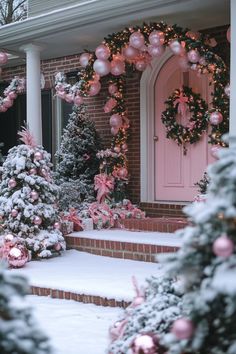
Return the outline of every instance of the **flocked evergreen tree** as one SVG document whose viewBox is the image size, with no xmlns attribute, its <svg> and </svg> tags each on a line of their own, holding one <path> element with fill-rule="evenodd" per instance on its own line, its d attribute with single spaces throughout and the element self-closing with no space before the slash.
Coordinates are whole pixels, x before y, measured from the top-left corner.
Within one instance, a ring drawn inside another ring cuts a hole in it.
<svg viewBox="0 0 236 354">
<path fill-rule="evenodd" d="M 99 167 L 99 162 L 96 155 L 101 146 L 101 142 L 95 127 L 94 122 L 91 121 L 84 105 L 74 106 L 73 111 L 69 118 L 68 124 L 64 130 L 60 147 L 56 155 L 58 162 L 55 174 L 55 180 L 59 187 L 60 192 L 59 201 L 60 208 L 63 210 L 67 210 L 71 207 L 78 207 L 83 202 L 90 202 L 94 201 L 94 176 L 98 173 Z"/>
<path fill-rule="evenodd" d="M 20 133 L 23 144 L 16 146 L 9 150 L 8 156 L 3 164 L 2 179 L 0 186 L 0 215 L 3 219 L 3 228 L 8 232 L 12 233 L 23 240 L 27 248 L 32 251 L 32 256 L 43 257 L 49 257 L 54 253 L 59 251 L 65 249 L 65 241 L 59 229 L 57 203 L 58 188 L 52 180 L 51 175 L 51 169 L 50 154 L 45 151 L 41 146 L 37 146 L 28 130 L 24 130 Z"/>
<path fill-rule="evenodd" d="M 165 264 L 166 274 L 162 280 L 155 280 L 151 290 L 147 288 L 147 293 L 152 291 L 152 297 L 147 295 L 146 301 L 134 310 L 132 316 L 128 316 L 128 322 L 123 335 L 110 346 L 109 353 L 161 354 L 164 346 L 164 352 L 170 354 L 236 354 L 236 348 L 236 250 L 235 246 L 236 242 L 236 144 L 229 148 L 225 148 L 220 151 L 220 159 L 208 169 L 210 181 L 205 202 L 194 203 L 185 209 L 192 225 L 178 232 L 183 241 L 183 245 L 177 253 L 170 256 Z M 183 293 L 179 301 L 181 311 L 176 312 L 173 317 L 167 309 L 168 316 L 164 315 L 160 302 L 160 307 L 155 306 L 159 299 L 169 293 L 167 298 L 171 299 L 173 291 L 169 285 L 166 291 L 164 279 L 168 280 L 170 276 L 176 283 L 175 287 L 180 287 Z M 158 336 L 159 345 L 155 345 L 148 333 L 150 342 L 140 339 L 140 334 L 148 332 Z M 159 321 L 162 316 L 164 322 Z M 166 326 L 163 331 L 163 322 Z"/>
<path fill-rule="evenodd" d="M 41 330 L 32 314 L 32 309 L 27 303 L 25 296 L 29 291 L 29 287 L 25 279 L 21 276 L 12 274 L 8 271 L 3 270 L 2 266 L 0 266 L 0 354 L 49 354 L 53 352 L 49 341 L 46 335 Z"/>
</svg>

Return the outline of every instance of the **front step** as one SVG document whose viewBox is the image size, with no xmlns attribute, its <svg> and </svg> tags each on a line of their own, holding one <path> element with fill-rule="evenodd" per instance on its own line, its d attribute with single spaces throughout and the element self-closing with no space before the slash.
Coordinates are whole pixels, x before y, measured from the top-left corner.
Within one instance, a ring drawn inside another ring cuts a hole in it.
<svg viewBox="0 0 236 354">
<path fill-rule="evenodd" d="M 150 262 L 156 262 L 156 255 L 162 253 L 176 252 L 181 245 L 181 239 L 176 235 L 168 233 L 140 232 L 133 232 L 122 230 L 113 230 L 103 230 L 99 231 L 95 230 L 91 231 L 75 232 L 65 237 L 68 249 L 69 248 L 75 249 L 80 251 L 103 256 L 141 261 Z"/>
<path fill-rule="evenodd" d="M 172 233 L 187 226 L 188 224 L 186 218 L 169 218 L 165 217 L 157 218 L 148 218 L 148 217 L 144 219 L 129 219 L 119 220 L 119 227 L 127 230 L 134 231 L 148 231 L 157 232 L 155 231 L 163 232 Z"/>
</svg>

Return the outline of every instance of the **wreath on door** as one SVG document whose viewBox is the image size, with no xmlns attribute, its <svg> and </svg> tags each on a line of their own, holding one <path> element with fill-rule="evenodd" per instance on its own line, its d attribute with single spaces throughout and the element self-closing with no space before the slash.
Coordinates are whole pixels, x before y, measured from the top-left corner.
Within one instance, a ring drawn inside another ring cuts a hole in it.
<svg viewBox="0 0 236 354">
<path fill-rule="evenodd" d="M 208 107 L 207 103 L 201 98 L 200 94 L 194 93 L 190 87 L 184 86 L 180 89 L 175 89 L 173 93 L 167 100 L 165 103 L 166 105 L 166 110 L 162 112 L 161 119 L 166 128 L 166 137 L 175 141 L 179 145 L 184 145 L 188 143 L 192 144 L 198 142 L 201 138 L 204 132 L 206 132 L 208 125 L 208 115 L 209 117 Z M 186 125 L 181 124 L 176 121 L 176 117 L 179 113 L 184 119 L 188 113 L 190 113 L 190 118 L 188 124 Z"/>
</svg>

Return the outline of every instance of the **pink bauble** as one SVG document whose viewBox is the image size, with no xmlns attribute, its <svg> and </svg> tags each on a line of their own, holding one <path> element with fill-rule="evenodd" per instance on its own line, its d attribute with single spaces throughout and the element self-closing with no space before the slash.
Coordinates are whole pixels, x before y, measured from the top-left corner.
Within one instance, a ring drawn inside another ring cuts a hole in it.
<svg viewBox="0 0 236 354">
<path fill-rule="evenodd" d="M 35 216 L 34 219 L 34 221 L 33 221 L 35 225 L 41 225 L 42 223 L 42 218 L 39 216 Z"/>
<path fill-rule="evenodd" d="M 179 56 L 179 60 L 178 58 L 179 65 L 183 72 L 184 71 L 188 71 L 188 70 L 190 67 L 187 57 L 185 55 L 180 57 Z"/>
<path fill-rule="evenodd" d="M 111 73 L 112 75 L 117 76 L 124 74 L 125 70 L 125 62 L 120 60 L 112 60 L 111 65 Z"/>
<path fill-rule="evenodd" d="M 14 240 L 14 236 L 11 234 L 7 234 L 4 236 L 4 240 L 7 242 L 12 242 Z"/>
<path fill-rule="evenodd" d="M 178 318 L 173 324 L 172 328 L 172 332 L 179 340 L 188 339 L 192 336 L 194 328 L 191 320 L 190 320 L 186 318 Z"/>
<path fill-rule="evenodd" d="M 215 255 L 220 257 L 227 258 L 233 254 L 234 250 L 234 244 L 232 240 L 227 237 L 227 235 L 222 234 L 224 235 L 220 236 L 218 239 L 217 238 L 213 244 L 213 251 Z"/>
<path fill-rule="evenodd" d="M 53 228 L 60 230 L 61 226 L 60 222 L 55 222 L 53 226 L 55 227 Z"/>
<path fill-rule="evenodd" d="M 18 213 L 19 212 L 15 209 L 12 209 L 11 212 L 11 216 L 15 218 L 16 216 L 17 218 Z"/>
<path fill-rule="evenodd" d="M 227 32 L 226 36 L 229 43 L 231 40 L 231 27 L 229 27 L 227 31 Z"/>
<path fill-rule="evenodd" d="M 31 199 L 35 200 L 34 201 L 38 199 L 39 197 L 39 195 L 37 191 L 33 190 L 30 194 Z"/>
<path fill-rule="evenodd" d="M 66 92 L 64 91 L 57 91 L 56 95 L 60 98 L 63 99 L 67 98 L 66 97 Z"/>
<path fill-rule="evenodd" d="M 7 63 L 8 59 L 8 57 L 6 53 L 4 52 L 0 52 L 0 65 L 3 65 Z"/>
<path fill-rule="evenodd" d="M 82 97 L 78 95 L 77 94 L 74 98 L 74 104 L 79 106 L 79 105 L 83 104 L 84 100 L 83 97 Z"/>
<path fill-rule="evenodd" d="M 8 183 L 8 187 L 12 189 L 13 188 L 15 188 L 17 184 L 16 180 L 13 178 L 11 178 Z"/>
<path fill-rule="evenodd" d="M 39 161 L 43 159 L 43 154 L 39 151 L 38 151 L 34 153 L 34 160 Z"/>
<path fill-rule="evenodd" d="M 7 96 L 4 100 L 3 98 L 3 105 L 8 108 L 10 108 L 13 104 L 13 100 L 11 99 Z"/>
<path fill-rule="evenodd" d="M 82 55 L 81 53 L 79 60 L 80 64 L 82 67 L 86 67 L 88 65 L 90 57 L 90 54 L 88 53 L 83 53 Z"/>
<path fill-rule="evenodd" d="M 100 79 L 100 75 L 96 73 L 94 73 L 93 77 L 93 81 L 96 82 L 98 82 Z"/>
<path fill-rule="evenodd" d="M 145 44 L 145 40 L 143 34 L 137 31 L 137 32 L 132 33 L 129 39 L 129 42 L 132 47 L 140 49 L 138 48 L 140 48 Z"/>
<path fill-rule="evenodd" d="M 114 148 L 114 152 L 119 153 L 120 153 L 120 147 L 119 146 L 115 146 Z"/>
<path fill-rule="evenodd" d="M 119 128 L 113 127 L 111 129 L 111 134 L 114 136 L 118 134 L 119 130 Z"/>
<path fill-rule="evenodd" d="M 135 64 L 136 69 L 139 71 L 144 71 L 146 69 L 147 65 L 146 61 L 142 59 L 138 60 Z"/>
<path fill-rule="evenodd" d="M 107 60 L 109 57 L 111 53 L 110 54 L 110 50 L 108 46 L 103 44 L 102 44 L 98 46 L 95 51 L 96 56 L 98 59 Z"/>
<path fill-rule="evenodd" d="M 0 112 L 5 112 L 9 109 L 3 105 L 1 105 L 0 108 Z"/>
<path fill-rule="evenodd" d="M 17 95 L 14 91 L 10 91 L 7 96 L 9 96 L 7 97 L 11 100 L 13 100 L 17 98 Z"/>
<path fill-rule="evenodd" d="M 218 159 L 218 155 L 220 148 L 218 145 L 214 145 L 216 146 L 212 146 L 210 150 L 211 151 L 211 155 L 216 159 Z"/>
<path fill-rule="evenodd" d="M 21 245 L 18 244 L 13 247 L 10 250 L 7 257 L 8 262 L 9 266 L 13 267 L 14 268 L 20 268 L 24 266 L 27 262 L 29 258 L 29 254 L 27 249 L 22 245 Z"/>
<path fill-rule="evenodd" d="M 74 95 L 70 93 L 69 93 L 65 95 L 65 98 L 66 102 L 71 103 L 74 101 Z"/>
<path fill-rule="evenodd" d="M 157 57 L 163 54 L 164 50 L 164 47 L 162 46 L 158 46 L 148 45 L 148 53 L 153 57 Z"/>
<path fill-rule="evenodd" d="M 149 41 L 151 45 L 155 46 L 159 46 L 163 44 L 165 40 L 165 37 L 163 32 L 161 31 L 157 31 L 155 30 L 151 32 L 149 36 Z"/>
<path fill-rule="evenodd" d="M 118 90 L 118 88 L 115 84 L 111 83 L 113 84 L 109 84 L 108 89 L 109 93 L 112 95 L 116 93 Z"/>
<path fill-rule="evenodd" d="M 96 81 L 98 82 L 90 82 L 90 88 L 88 94 L 89 92 L 89 96 L 94 96 L 98 94 L 101 88 L 101 84 L 100 81 Z"/>
<path fill-rule="evenodd" d="M 125 60 L 125 58 L 123 54 L 117 53 L 113 55 L 112 58 L 114 60 L 126 61 Z"/>
<path fill-rule="evenodd" d="M 56 243 L 54 246 L 55 251 L 59 252 L 61 249 L 62 248 L 60 243 Z"/>
<path fill-rule="evenodd" d="M 126 151 L 128 148 L 127 144 L 125 143 L 123 144 L 121 145 L 123 146 L 121 146 L 124 151 Z"/>
<path fill-rule="evenodd" d="M 138 56 L 139 52 L 136 48 L 134 48 L 131 46 L 126 46 L 128 47 L 123 48 L 122 52 L 126 59 L 131 60 L 133 60 Z"/>
<path fill-rule="evenodd" d="M 94 61 L 93 67 L 94 71 L 102 77 L 102 76 L 106 76 L 110 72 L 111 68 L 111 65 L 109 61 L 108 60 L 98 59 Z"/>
<path fill-rule="evenodd" d="M 29 171 L 29 174 L 32 175 L 36 175 L 37 174 L 37 170 L 35 168 L 31 168 Z"/>
<path fill-rule="evenodd" d="M 122 123 L 122 117 L 118 114 L 113 114 L 110 118 L 110 123 L 111 127 L 113 127 L 117 128 L 121 127 Z"/>
<path fill-rule="evenodd" d="M 116 108 L 117 103 L 116 99 L 112 98 L 110 98 L 106 103 L 104 107 L 104 112 L 107 113 L 111 112 L 111 111 L 115 106 Z"/>
<path fill-rule="evenodd" d="M 172 52 L 176 55 L 183 55 L 185 51 L 181 44 L 181 43 L 176 40 L 173 40 L 169 45 L 170 48 Z"/>
<path fill-rule="evenodd" d="M 225 94 L 229 97 L 230 95 L 230 84 L 227 84 L 224 89 Z"/>
<path fill-rule="evenodd" d="M 132 307 L 136 307 L 140 305 L 145 301 L 145 297 L 143 296 L 137 296 L 137 298 L 136 296 L 132 302 L 132 306 L 131 304 Z"/>
<path fill-rule="evenodd" d="M 119 167 L 118 174 L 117 172 L 118 177 L 122 179 L 126 179 L 128 175 L 128 171 L 125 167 L 121 167 L 120 169 Z"/>
<path fill-rule="evenodd" d="M 223 120 L 223 117 L 221 113 L 217 111 L 214 111 L 216 112 L 212 112 L 210 115 L 210 119 L 209 117 L 210 122 L 212 125 L 216 125 L 220 124 Z"/>
<path fill-rule="evenodd" d="M 195 63 L 199 62 L 200 58 L 200 55 L 198 51 L 196 50 L 190 50 L 187 54 L 188 58 L 191 63 Z"/>
<path fill-rule="evenodd" d="M 152 334 L 147 334 L 138 334 L 131 344 L 132 354 L 157 354 L 158 352 L 158 341 L 157 337 Z"/>
</svg>

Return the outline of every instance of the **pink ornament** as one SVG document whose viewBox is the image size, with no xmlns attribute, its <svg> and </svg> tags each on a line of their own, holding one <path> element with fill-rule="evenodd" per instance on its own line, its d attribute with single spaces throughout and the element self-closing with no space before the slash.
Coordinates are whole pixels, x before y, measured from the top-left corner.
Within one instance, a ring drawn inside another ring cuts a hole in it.
<svg viewBox="0 0 236 354">
<path fill-rule="evenodd" d="M 19 212 L 15 209 L 12 209 L 11 214 L 11 216 L 15 218 L 16 216 L 17 218 L 18 213 Z"/>
<path fill-rule="evenodd" d="M 30 194 L 31 200 L 32 198 L 35 202 L 39 197 L 39 195 L 37 191 L 33 190 Z"/>
<path fill-rule="evenodd" d="M 114 148 L 114 152 L 119 153 L 120 153 L 120 147 L 119 146 L 115 146 Z"/>
<path fill-rule="evenodd" d="M 210 119 L 209 117 L 210 122 L 212 125 L 216 125 L 220 124 L 223 120 L 223 116 L 222 115 L 219 111 L 214 111 L 216 112 L 212 112 L 210 115 Z"/>
<path fill-rule="evenodd" d="M 66 97 L 66 92 L 64 91 L 57 91 L 56 95 L 60 98 L 63 99 L 67 98 Z"/>
<path fill-rule="evenodd" d="M 123 319 L 120 321 L 116 321 L 109 329 L 109 335 L 111 342 L 113 342 L 119 338 L 122 338 L 124 332 L 128 321 L 127 319 Z"/>
<path fill-rule="evenodd" d="M 213 244 L 213 251 L 215 255 L 220 257 L 227 258 L 233 254 L 234 250 L 234 244 L 232 240 L 227 237 L 228 236 L 224 234 L 217 239 L 215 241 Z"/>
<path fill-rule="evenodd" d="M 17 95 L 14 91 L 10 91 L 7 96 L 9 96 L 7 97 L 11 100 L 13 100 L 17 98 Z"/>
<path fill-rule="evenodd" d="M 79 106 L 79 105 L 83 104 L 84 100 L 83 97 L 82 97 L 78 95 L 77 94 L 74 98 L 74 104 Z"/>
<path fill-rule="evenodd" d="M 93 67 L 94 71 L 102 77 L 102 76 L 106 76 L 110 72 L 111 68 L 111 65 L 109 61 L 108 60 L 98 59 L 94 61 Z"/>
<path fill-rule="evenodd" d="M 0 52 L 0 65 L 3 65 L 7 63 L 8 59 L 8 57 L 6 53 L 4 52 Z"/>
<path fill-rule="evenodd" d="M 122 179 L 126 179 L 128 175 L 128 171 L 125 167 L 121 167 L 121 169 L 120 167 L 117 173 L 118 177 Z"/>
<path fill-rule="evenodd" d="M 229 97 L 230 95 L 230 84 L 227 84 L 225 87 L 224 91 L 227 96 Z"/>
<path fill-rule="evenodd" d="M 229 27 L 227 31 L 227 32 L 226 36 L 229 43 L 231 40 L 231 27 Z"/>
<path fill-rule="evenodd" d="M 123 144 L 121 145 L 123 146 L 121 146 L 124 151 L 126 151 L 128 148 L 127 144 L 125 143 Z"/>
<path fill-rule="evenodd" d="M 195 63 L 199 62 L 200 58 L 200 55 L 198 51 L 196 50 L 190 50 L 187 54 L 188 58 L 191 63 Z"/>
<path fill-rule="evenodd" d="M 115 106 L 116 108 L 117 103 L 116 99 L 112 98 L 110 98 L 106 103 L 104 107 L 104 112 L 107 113 L 111 112 L 111 111 Z"/>
<path fill-rule="evenodd" d="M 55 227 L 53 228 L 60 230 L 61 226 L 60 222 L 55 222 L 53 226 Z"/>
<path fill-rule="evenodd" d="M 118 114 L 113 114 L 110 118 L 110 123 L 111 127 L 120 128 L 122 124 L 122 117 Z"/>
<path fill-rule="evenodd" d="M 158 57 L 163 54 L 164 50 L 164 47 L 162 46 L 158 46 L 148 45 L 148 53 L 153 57 Z"/>
<path fill-rule="evenodd" d="M 55 251 L 59 252 L 61 249 L 62 248 L 60 243 L 56 243 L 54 246 Z"/>
<path fill-rule="evenodd" d="M 118 60 L 112 60 L 111 65 L 111 74 L 115 76 L 118 76 L 124 74 L 125 70 L 125 65 L 124 61 Z"/>
<path fill-rule="evenodd" d="M 125 60 L 125 59 L 124 55 L 120 54 L 121 53 L 117 53 L 113 55 L 112 58 L 114 60 L 126 61 Z"/>
<path fill-rule="evenodd" d="M 118 134 L 119 130 L 119 128 L 113 127 L 111 129 L 111 134 L 114 136 Z"/>
<path fill-rule="evenodd" d="M 147 333 L 145 334 L 138 334 L 131 344 L 132 354 L 157 354 L 158 352 L 158 337 L 151 333 Z"/>
<path fill-rule="evenodd" d="M 37 170 L 35 168 L 31 168 L 29 171 L 29 174 L 32 175 L 36 175 L 37 174 Z"/>
<path fill-rule="evenodd" d="M 216 146 L 212 146 L 211 149 L 211 155 L 216 159 L 218 159 L 218 155 L 220 148 L 218 145 L 214 145 Z"/>
<path fill-rule="evenodd" d="M 71 103 L 74 101 L 74 95 L 70 93 L 69 93 L 65 95 L 65 98 L 66 102 Z"/>
<path fill-rule="evenodd" d="M 145 40 L 143 34 L 137 31 L 138 32 L 133 32 L 130 37 L 129 40 L 130 45 L 134 48 L 138 48 L 138 49 L 142 47 L 145 43 Z"/>
<path fill-rule="evenodd" d="M 90 88 L 88 94 L 89 92 L 89 96 L 94 96 L 98 94 L 101 88 L 101 84 L 98 80 L 98 82 L 90 82 Z"/>
<path fill-rule="evenodd" d="M 128 46 L 122 49 L 124 50 L 122 51 L 124 56 L 127 58 L 125 59 L 132 60 L 133 60 L 138 56 L 139 52 L 136 48 L 133 48 L 132 46 Z"/>
<path fill-rule="evenodd" d="M 41 225 L 42 223 L 42 218 L 39 216 L 35 216 L 34 219 L 34 221 L 33 221 L 35 225 Z"/>
<path fill-rule="evenodd" d="M 112 95 L 116 93 L 118 90 L 118 88 L 115 84 L 111 83 L 113 84 L 109 84 L 108 89 L 109 93 Z"/>
<path fill-rule="evenodd" d="M 176 55 L 183 55 L 185 52 L 185 50 L 179 41 L 175 40 L 173 41 L 169 44 L 169 46 L 172 52 Z"/>
<path fill-rule="evenodd" d="M 39 151 L 38 151 L 34 153 L 34 160 L 39 161 L 43 159 L 43 154 Z"/>
<path fill-rule="evenodd" d="M 172 332 L 179 340 L 188 339 L 192 336 L 194 328 L 193 327 L 192 321 L 186 318 L 178 318 L 173 324 L 171 332 L 172 330 Z"/>
<path fill-rule="evenodd" d="M 16 180 L 13 178 L 11 178 L 8 183 L 8 187 L 12 189 L 13 188 L 15 188 L 17 184 Z"/>
<path fill-rule="evenodd" d="M 88 53 L 83 53 L 82 55 L 81 53 L 79 60 L 80 64 L 82 67 L 86 67 L 88 65 L 90 58 L 90 54 Z"/>
<path fill-rule="evenodd" d="M 11 100 L 8 96 L 4 99 L 3 100 L 3 104 L 6 108 L 10 108 L 13 104 L 13 100 Z"/>
<path fill-rule="evenodd" d="M 146 69 L 147 65 L 146 61 L 143 59 L 141 59 L 137 61 L 135 65 L 136 69 L 139 71 L 144 71 Z"/>
<path fill-rule="evenodd" d="M 0 112 L 5 112 L 9 109 L 3 105 L 1 105 L 0 108 Z"/>
<path fill-rule="evenodd" d="M 93 75 L 93 80 L 94 82 L 98 82 L 100 79 L 100 75 L 96 73 Z"/>
<path fill-rule="evenodd" d="M 14 236 L 11 234 L 7 234 L 4 236 L 4 240 L 7 242 L 12 242 L 14 240 Z"/>
<path fill-rule="evenodd" d="M 103 44 L 102 44 L 98 46 L 95 51 L 96 56 L 98 59 L 107 60 L 109 58 L 110 54 L 110 50 L 108 46 Z"/>
<path fill-rule="evenodd" d="M 164 41 L 165 41 L 165 37 L 163 32 L 161 31 L 157 31 L 155 30 L 151 32 L 149 36 L 149 40 L 150 44 L 154 46 L 158 46 L 163 45 Z"/>
<path fill-rule="evenodd" d="M 22 245 L 18 244 L 15 245 L 15 246 L 11 248 L 8 254 L 7 259 L 10 267 L 11 266 L 13 268 L 20 268 L 24 266 L 27 262 L 29 258 L 29 254 L 27 249 Z"/>
</svg>

